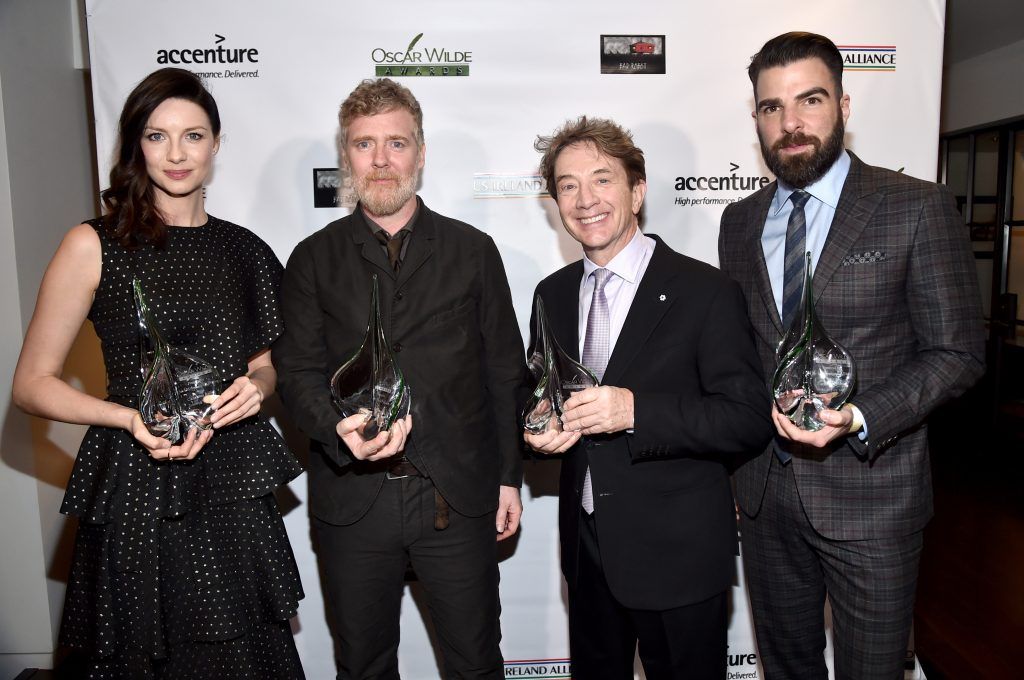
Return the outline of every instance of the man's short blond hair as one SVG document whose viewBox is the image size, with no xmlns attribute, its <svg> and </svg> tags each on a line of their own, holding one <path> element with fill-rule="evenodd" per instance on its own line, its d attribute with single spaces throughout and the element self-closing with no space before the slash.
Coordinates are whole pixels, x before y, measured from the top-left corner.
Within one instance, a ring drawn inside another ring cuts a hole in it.
<svg viewBox="0 0 1024 680">
<path fill-rule="evenodd" d="M 419 146 L 423 146 L 424 140 L 422 121 L 422 110 L 419 103 L 409 89 L 388 78 L 363 80 L 342 103 L 339 111 L 340 141 L 344 144 L 348 127 L 355 118 L 385 113 L 404 108 L 413 116 L 416 128 L 416 141 Z"/>
</svg>

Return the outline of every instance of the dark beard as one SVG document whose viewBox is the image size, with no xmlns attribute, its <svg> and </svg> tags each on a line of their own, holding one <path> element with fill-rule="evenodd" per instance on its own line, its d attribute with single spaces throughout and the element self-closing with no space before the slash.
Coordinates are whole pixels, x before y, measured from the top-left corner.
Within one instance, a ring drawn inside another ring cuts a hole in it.
<svg viewBox="0 0 1024 680">
<path fill-rule="evenodd" d="M 778 140 L 769 151 L 759 133 L 762 154 L 766 164 L 775 176 L 793 188 L 802 189 L 822 177 L 830 168 L 842 153 L 845 129 L 841 114 L 824 144 L 820 139 L 799 132 L 787 134 Z M 808 144 L 813 146 L 813 152 L 784 159 L 779 152 L 783 146 Z"/>
</svg>

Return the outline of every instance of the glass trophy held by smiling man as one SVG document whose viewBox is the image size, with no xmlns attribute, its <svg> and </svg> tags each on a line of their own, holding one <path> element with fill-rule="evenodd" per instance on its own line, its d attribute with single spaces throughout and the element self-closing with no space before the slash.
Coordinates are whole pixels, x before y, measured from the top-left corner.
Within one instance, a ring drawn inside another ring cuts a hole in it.
<svg viewBox="0 0 1024 680">
<path fill-rule="evenodd" d="M 576 392 L 589 387 L 597 386 L 599 382 L 593 372 L 567 355 L 558 344 L 549 330 L 542 299 L 539 295 L 535 299 L 536 317 L 534 334 L 535 344 L 528 361 L 529 368 L 537 382 L 531 394 L 523 413 L 524 430 L 532 434 L 540 434 L 552 428 L 559 432 L 562 428 L 563 404 Z"/>
</svg>

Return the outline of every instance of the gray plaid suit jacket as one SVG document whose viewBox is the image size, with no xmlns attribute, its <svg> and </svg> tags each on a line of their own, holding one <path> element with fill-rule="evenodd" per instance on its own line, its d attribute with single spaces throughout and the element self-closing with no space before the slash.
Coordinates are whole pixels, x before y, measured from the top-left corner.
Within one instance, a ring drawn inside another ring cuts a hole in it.
<svg viewBox="0 0 1024 680">
<path fill-rule="evenodd" d="M 826 330 L 853 355 L 858 373 L 852 400 L 863 413 L 870 437 L 864 442 L 854 435 L 835 441 L 827 448 L 796 447 L 791 463 L 799 494 L 812 526 L 823 536 L 841 541 L 906 535 L 922 529 L 932 514 L 931 474 L 925 421 L 931 410 L 970 387 L 984 372 L 984 338 L 976 270 L 964 223 L 947 188 L 863 163 L 851 153 L 852 164 L 813 278 L 816 311 Z M 783 332 L 763 254 L 761 236 L 776 182 L 724 210 L 718 244 L 721 268 L 742 285 L 766 377 L 770 380 L 775 367 L 775 351 Z M 760 509 L 772 456 L 771 447 L 738 467 L 734 475 L 737 499 L 743 511 L 753 518 Z"/>
</svg>

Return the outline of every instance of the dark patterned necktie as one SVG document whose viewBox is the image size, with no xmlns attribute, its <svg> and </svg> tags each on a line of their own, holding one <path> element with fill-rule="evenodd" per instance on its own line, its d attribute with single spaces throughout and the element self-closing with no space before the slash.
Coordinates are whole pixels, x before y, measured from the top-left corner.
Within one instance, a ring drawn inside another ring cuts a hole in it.
<svg viewBox="0 0 1024 680">
<path fill-rule="evenodd" d="M 785 249 L 782 306 L 782 315 L 783 327 L 788 329 L 800 301 L 805 276 L 806 230 L 806 219 L 804 206 L 811 196 L 806 191 L 796 190 L 790 196 L 793 206 L 789 219 L 786 236 Z"/>
<path fill-rule="evenodd" d="M 402 229 L 393 236 L 389 236 L 388 233 L 382 230 L 375 232 L 376 238 L 387 250 L 388 261 L 396 275 L 401 267 L 401 252 L 405 237 L 409 232 L 404 229 Z"/>
<path fill-rule="evenodd" d="M 604 289 L 613 274 L 609 269 L 599 268 L 591 273 L 595 280 L 595 285 L 587 322 L 586 333 L 582 355 L 582 363 L 594 372 L 599 381 L 602 379 L 609 360 L 611 348 L 610 337 L 610 316 L 608 303 Z M 587 467 L 581 498 L 581 505 L 588 514 L 593 514 L 594 508 L 591 474 L 589 466 Z"/>
<path fill-rule="evenodd" d="M 798 190 L 791 194 L 790 199 L 794 205 L 788 221 L 785 248 L 782 313 L 783 327 L 788 330 L 799 305 L 805 277 L 806 255 L 806 220 L 804 206 L 811 196 L 806 191 Z M 781 463 L 786 464 L 791 460 L 792 454 L 784 450 L 784 440 L 776 435 L 775 454 Z"/>
</svg>

